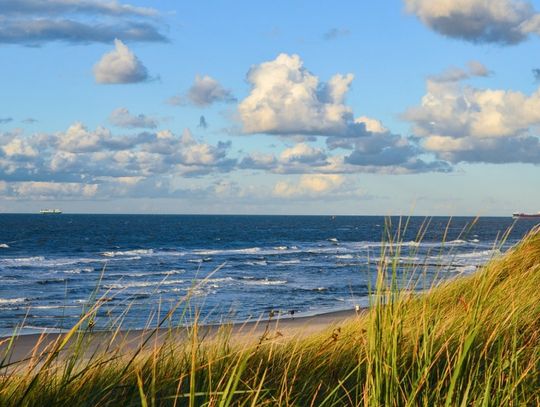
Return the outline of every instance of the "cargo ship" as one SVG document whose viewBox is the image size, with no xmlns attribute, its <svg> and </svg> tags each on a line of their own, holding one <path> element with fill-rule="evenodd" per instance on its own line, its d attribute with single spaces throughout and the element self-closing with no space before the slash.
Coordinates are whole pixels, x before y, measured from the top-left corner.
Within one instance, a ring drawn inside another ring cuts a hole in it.
<svg viewBox="0 0 540 407">
<path fill-rule="evenodd" d="M 539 212 L 535 214 L 519 213 L 513 213 L 513 218 L 517 219 L 524 218 L 536 218 L 540 219 L 540 212 Z"/>
<path fill-rule="evenodd" d="M 60 214 L 63 212 L 59 209 L 43 209 L 38 212 L 41 214 Z"/>
</svg>

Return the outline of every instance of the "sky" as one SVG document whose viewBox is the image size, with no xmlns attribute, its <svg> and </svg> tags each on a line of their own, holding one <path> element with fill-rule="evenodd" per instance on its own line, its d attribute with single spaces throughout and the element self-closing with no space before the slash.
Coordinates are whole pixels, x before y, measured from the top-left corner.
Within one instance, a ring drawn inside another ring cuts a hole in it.
<svg viewBox="0 0 540 407">
<path fill-rule="evenodd" d="M 43 208 L 58 208 L 71 213 L 117 213 L 397 215 L 508 216 L 514 211 L 540 212 L 540 0 L 388 0 L 384 2 L 236 1 L 0 0 L 0 212 L 36 212 Z"/>
</svg>

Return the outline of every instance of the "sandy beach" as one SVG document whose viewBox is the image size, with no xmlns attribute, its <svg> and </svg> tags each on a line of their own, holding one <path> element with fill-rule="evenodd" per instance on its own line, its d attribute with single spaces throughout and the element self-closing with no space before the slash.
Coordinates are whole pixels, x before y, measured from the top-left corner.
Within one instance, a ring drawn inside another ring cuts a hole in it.
<svg viewBox="0 0 540 407">
<path fill-rule="evenodd" d="M 218 324 L 198 325 L 197 330 L 198 337 L 205 341 L 210 341 L 214 339 L 221 333 L 227 333 L 235 343 L 256 343 L 263 340 L 283 340 L 303 337 L 320 332 L 333 327 L 337 327 L 345 321 L 353 319 L 359 315 L 356 310 L 343 310 L 308 316 L 288 317 L 277 317 L 226 324 Z M 190 337 L 191 327 L 183 326 L 171 329 L 167 328 L 140 330 L 110 331 L 98 331 L 86 334 L 87 345 L 85 349 L 90 354 L 97 352 L 119 351 L 123 354 L 128 354 L 141 348 L 150 348 L 160 344 L 167 340 L 180 343 Z M 0 338 L 0 357 L 4 358 L 8 355 L 9 363 L 25 362 L 31 359 L 33 355 L 43 355 L 64 339 L 66 333 L 21 334 L 11 341 L 11 337 Z M 75 336 L 70 339 L 66 348 L 74 341 Z"/>
</svg>

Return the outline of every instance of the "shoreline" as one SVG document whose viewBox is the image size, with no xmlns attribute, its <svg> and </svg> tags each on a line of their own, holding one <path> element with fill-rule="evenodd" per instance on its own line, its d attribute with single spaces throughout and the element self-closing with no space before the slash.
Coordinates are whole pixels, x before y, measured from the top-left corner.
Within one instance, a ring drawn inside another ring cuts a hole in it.
<svg viewBox="0 0 540 407">
<path fill-rule="evenodd" d="M 344 322 L 353 319 L 366 312 L 367 308 L 361 308 L 359 311 L 352 309 L 322 313 L 314 315 L 294 316 L 278 316 L 274 318 L 254 319 L 241 322 L 235 322 L 219 324 L 205 324 L 197 325 L 198 335 L 203 342 L 218 338 L 219 334 L 225 332 L 237 343 L 248 343 L 266 340 L 299 338 L 320 332 Z M 193 325 L 185 326 L 113 331 L 97 331 L 85 333 L 85 339 L 89 339 L 87 352 L 119 350 L 126 354 L 141 348 L 145 349 L 163 343 L 167 340 L 171 340 L 176 343 L 180 343 L 188 338 Z M 60 340 L 65 337 L 66 333 L 35 333 L 0 337 L 0 357 L 5 358 L 10 342 L 13 342 L 8 354 L 9 363 L 17 363 L 47 352 Z M 73 342 L 75 335 L 68 343 L 65 349 L 69 349 L 69 344 Z"/>
</svg>

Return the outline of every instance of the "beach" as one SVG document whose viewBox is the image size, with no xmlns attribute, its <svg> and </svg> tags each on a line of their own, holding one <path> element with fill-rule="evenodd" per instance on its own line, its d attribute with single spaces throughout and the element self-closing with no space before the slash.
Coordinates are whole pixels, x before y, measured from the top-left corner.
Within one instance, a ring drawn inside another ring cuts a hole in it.
<svg viewBox="0 0 540 407">
<path fill-rule="evenodd" d="M 270 341 L 288 341 L 292 339 L 304 338 L 333 328 L 337 328 L 342 324 L 351 322 L 366 310 L 345 310 L 306 316 L 263 318 L 255 320 L 225 324 L 202 324 L 197 326 L 197 337 L 204 342 L 209 342 L 224 334 L 228 336 L 233 344 L 251 344 Z M 141 349 L 149 350 L 168 341 L 180 345 L 189 340 L 193 333 L 193 326 L 179 326 L 181 327 L 135 330 L 103 331 L 88 332 L 84 334 L 86 344 L 85 351 L 88 355 L 106 351 L 119 351 L 126 356 Z M 4 357 L 8 351 L 10 363 L 27 362 L 34 356 L 47 354 L 57 343 L 62 342 L 67 333 L 20 334 L 14 338 L 8 337 L 0 338 L 0 357 Z M 65 353 L 69 351 L 70 344 L 74 343 L 76 334 L 65 348 Z"/>
</svg>

